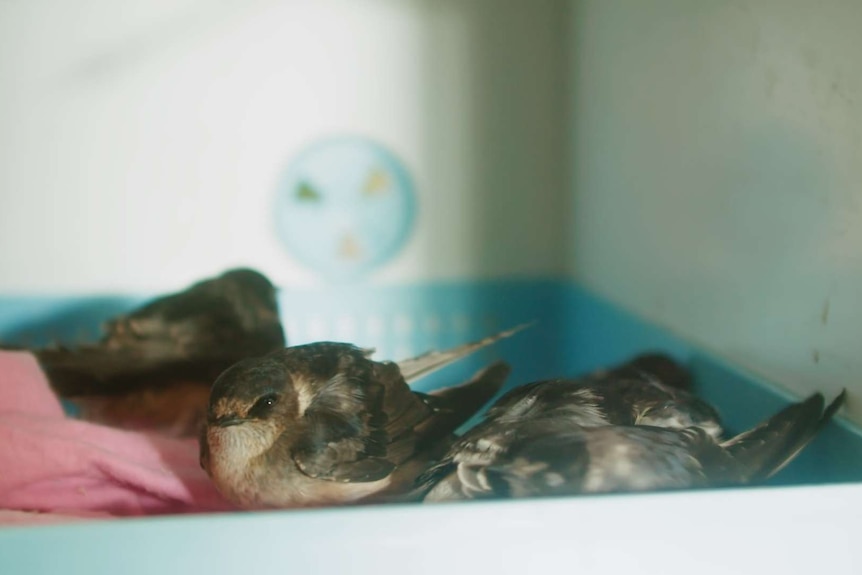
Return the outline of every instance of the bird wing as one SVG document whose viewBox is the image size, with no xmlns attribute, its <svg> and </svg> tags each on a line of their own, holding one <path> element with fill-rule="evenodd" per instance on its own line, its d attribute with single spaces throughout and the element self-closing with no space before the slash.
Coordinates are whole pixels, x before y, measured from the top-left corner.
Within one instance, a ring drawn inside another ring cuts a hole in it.
<svg viewBox="0 0 862 575">
<path fill-rule="evenodd" d="M 305 474 L 316 478 L 347 482 L 361 482 L 381 479 L 410 459 L 435 450 L 436 446 L 473 415 L 501 388 L 511 368 L 503 362 L 497 362 L 478 372 L 467 383 L 426 394 L 412 392 L 406 384 L 396 364 L 389 362 L 372 362 L 375 369 L 370 383 L 362 384 L 360 379 L 338 376 L 329 381 L 316 397 L 304 416 L 307 427 L 299 446 L 294 452 L 294 460 Z"/>
<path fill-rule="evenodd" d="M 47 348 L 34 351 L 56 391 L 65 397 L 122 393 L 144 387 L 157 387 L 181 380 L 199 381 L 208 384 L 225 369 L 240 359 L 263 354 L 285 346 L 284 333 L 278 318 L 278 310 L 273 287 L 265 277 L 257 272 L 243 269 L 230 271 L 217 278 L 200 282 L 183 291 L 160 297 L 128 314 L 115 317 L 106 326 L 106 334 L 98 344 L 68 348 Z"/>
<path fill-rule="evenodd" d="M 824 406 L 825 400 L 820 392 L 813 394 L 803 401 L 791 404 L 757 426 L 726 441 L 722 445 L 731 455 L 745 467 L 749 480 L 754 481 L 767 479 L 779 471 L 797 456 L 814 438 L 832 418 L 846 399 L 846 389 L 842 391 L 830 404 Z"/>
<path fill-rule="evenodd" d="M 498 423 L 465 435 L 438 464 L 430 468 L 417 481 L 417 491 L 426 493 L 425 500 L 431 502 L 492 497 L 519 497 L 648 490 L 704 486 L 709 478 L 700 459 L 719 456 L 724 452 L 704 433 L 695 429 L 686 432 L 643 426 L 580 427 L 560 417 L 537 418 L 532 418 L 504 425 Z M 719 463 L 710 462 L 713 468 Z"/>
<path fill-rule="evenodd" d="M 533 326 L 535 322 L 522 324 L 475 342 L 462 345 L 444 351 L 430 351 L 416 357 L 397 361 L 402 375 L 407 383 L 411 383 L 466 356 L 506 338 L 510 337 L 527 328 Z"/>
<path fill-rule="evenodd" d="M 182 291 L 160 297 L 127 314 L 114 318 L 105 325 L 106 333 L 100 344 L 109 349 L 127 350 L 157 361 L 198 357 L 243 357 L 251 352 L 264 353 L 285 346 L 283 330 L 280 324 L 274 287 L 265 276 L 252 270 L 241 269 L 229 271 L 218 277 L 199 282 Z"/>
<path fill-rule="evenodd" d="M 370 362 L 374 371 L 367 377 L 355 377 L 341 372 L 326 382 L 316 393 L 302 418 L 304 426 L 302 434 L 293 450 L 293 458 L 300 470 L 309 477 L 344 482 L 367 482 L 384 478 L 414 452 L 416 439 L 414 429 L 418 423 L 431 416 L 432 410 L 420 396 L 411 392 L 398 371 L 397 365 L 389 362 Z"/>
<path fill-rule="evenodd" d="M 511 420 L 527 417 L 561 416 L 570 418 L 572 423 L 583 426 L 616 425 L 649 425 L 668 428 L 681 429 L 692 426 L 700 427 L 716 438 L 721 432 L 720 420 L 716 411 L 708 404 L 687 391 L 670 387 L 659 382 L 636 375 L 612 377 L 615 369 L 600 377 L 593 374 L 583 378 L 540 381 L 518 387 L 506 393 L 488 410 L 487 419 L 506 419 Z"/>
</svg>

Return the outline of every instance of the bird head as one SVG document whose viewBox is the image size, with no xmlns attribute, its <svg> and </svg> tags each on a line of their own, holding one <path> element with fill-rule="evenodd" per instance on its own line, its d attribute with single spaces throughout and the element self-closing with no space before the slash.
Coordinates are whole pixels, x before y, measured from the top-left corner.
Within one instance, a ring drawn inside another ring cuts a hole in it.
<svg viewBox="0 0 862 575">
<path fill-rule="evenodd" d="M 368 358 L 372 351 L 341 343 L 320 342 L 281 349 L 262 357 L 242 360 L 226 370 L 215 381 L 211 389 L 207 414 L 207 440 L 209 448 L 248 459 L 269 449 L 275 441 L 283 438 L 286 445 L 302 434 L 309 423 L 303 419 L 307 410 L 313 406 L 323 418 L 329 412 L 343 413 L 361 409 L 361 403 L 366 395 L 364 391 L 379 365 Z"/>
</svg>

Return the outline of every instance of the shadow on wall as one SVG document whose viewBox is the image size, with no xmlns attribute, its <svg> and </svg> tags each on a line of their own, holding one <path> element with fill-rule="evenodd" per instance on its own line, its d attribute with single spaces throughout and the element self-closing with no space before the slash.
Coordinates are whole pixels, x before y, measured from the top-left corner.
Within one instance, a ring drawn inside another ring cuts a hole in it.
<svg viewBox="0 0 862 575">
<path fill-rule="evenodd" d="M 858 374 L 862 316 L 858 295 L 862 280 L 862 207 L 858 161 L 860 72 L 856 28 L 862 5 L 847 3 L 825 7 L 777 2 L 694 3 L 670 0 L 647 2 L 577 2 L 573 21 L 573 199 L 576 207 L 569 248 L 578 280 L 615 302 L 787 387 L 800 397 L 814 388 L 835 394 L 844 385 L 851 388 L 845 410 L 858 422 L 862 415 Z"/>
<path fill-rule="evenodd" d="M 566 32 L 569 3 L 561 0 L 522 1 L 478 0 L 432 0 L 421 3 L 426 34 L 420 67 L 422 124 L 422 162 L 434 185 L 458 189 L 459 203 L 443 206 L 425 181 L 421 212 L 432 238 L 421 257 L 432 261 L 436 254 L 456 252 L 468 276 L 461 279 L 474 281 L 501 275 L 543 276 L 564 276 L 567 183 L 566 60 Z M 477 285 L 472 297 L 485 297 L 487 288 Z M 482 308 L 482 302 L 476 299 L 472 306 Z M 463 231 L 449 235 L 450 228 Z"/>
</svg>

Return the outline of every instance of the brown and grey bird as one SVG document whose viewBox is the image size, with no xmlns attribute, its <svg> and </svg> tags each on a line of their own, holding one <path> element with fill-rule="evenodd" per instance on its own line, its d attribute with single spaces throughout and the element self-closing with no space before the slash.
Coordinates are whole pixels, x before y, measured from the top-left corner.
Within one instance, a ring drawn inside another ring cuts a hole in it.
<svg viewBox="0 0 862 575">
<path fill-rule="evenodd" d="M 481 409 L 502 386 L 510 368 L 500 361 L 477 373 L 470 382 L 425 394 L 410 390 L 408 383 L 521 328 L 446 352 L 435 352 L 398 363 L 370 359 L 372 351 L 344 343 L 321 342 L 282 349 L 261 358 L 245 360 L 225 371 L 213 384 L 206 427 L 201 436 L 201 464 L 224 496 L 244 508 L 286 508 L 362 502 L 396 497 L 412 489 L 415 479 L 431 460 L 444 454 L 457 428 Z"/>
<path fill-rule="evenodd" d="M 588 427 L 607 425 L 646 425 L 679 429 L 696 426 L 714 438 L 721 437 L 722 428 L 719 414 L 713 407 L 692 392 L 690 374 L 683 366 L 664 354 L 652 353 L 641 355 L 611 368 L 594 372 L 579 378 L 545 380 L 516 387 L 497 400 L 484 417 L 486 423 L 498 420 L 502 424 L 527 418 L 562 417 L 573 424 Z"/>
<path fill-rule="evenodd" d="M 656 351 L 639 354 L 619 364 L 603 369 L 596 370 L 586 375 L 581 379 L 590 380 L 614 381 L 620 379 L 642 379 L 646 378 L 671 388 L 692 392 L 693 377 L 687 368 L 666 353 Z"/>
<path fill-rule="evenodd" d="M 537 413 L 509 411 L 498 402 L 489 413 L 489 418 L 459 439 L 444 457 L 417 479 L 417 493 L 423 494 L 426 502 L 479 499 L 493 497 L 519 497 L 724 486 L 756 483 L 767 479 L 785 466 L 810 442 L 845 401 L 843 392 L 827 406 L 822 395 L 818 393 L 801 402 L 790 405 L 752 429 L 726 440 L 720 440 L 696 425 L 686 427 L 645 425 L 583 425 L 579 416 L 572 417 L 562 405 Z"/>
<path fill-rule="evenodd" d="M 263 274 L 247 267 L 228 271 L 217 277 L 198 282 L 184 290 L 157 298 L 126 315 L 114 318 L 105 325 L 105 335 L 96 344 L 32 350 L 58 395 L 71 400 L 81 408 L 83 418 L 124 427 L 158 430 L 180 435 L 196 434 L 205 414 L 210 385 L 221 372 L 241 359 L 262 355 L 287 345 L 280 321 L 275 287 Z"/>
</svg>

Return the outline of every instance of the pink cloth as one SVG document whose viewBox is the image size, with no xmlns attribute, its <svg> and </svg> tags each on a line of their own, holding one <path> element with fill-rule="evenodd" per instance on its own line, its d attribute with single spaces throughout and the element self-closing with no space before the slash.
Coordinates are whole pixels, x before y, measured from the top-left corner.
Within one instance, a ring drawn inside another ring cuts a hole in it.
<svg viewBox="0 0 862 575">
<path fill-rule="evenodd" d="M 36 523 L 139 515 L 219 511 L 233 509 L 218 493 L 198 463 L 197 440 L 172 438 L 146 433 L 126 431 L 68 418 L 32 354 L 20 352 L 0 352 L 0 523 Z"/>
</svg>

